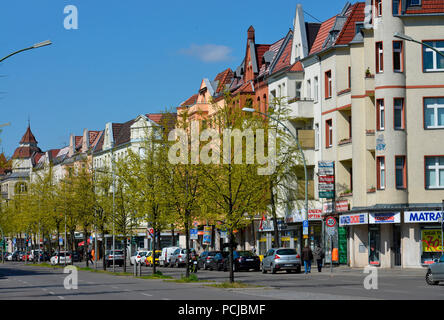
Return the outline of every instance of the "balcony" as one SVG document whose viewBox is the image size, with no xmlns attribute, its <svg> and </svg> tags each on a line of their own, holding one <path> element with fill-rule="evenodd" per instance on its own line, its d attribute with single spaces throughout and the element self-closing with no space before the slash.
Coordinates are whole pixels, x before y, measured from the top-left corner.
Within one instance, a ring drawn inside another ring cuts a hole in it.
<svg viewBox="0 0 444 320">
<path fill-rule="evenodd" d="M 338 142 L 338 147 L 339 161 L 342 161 L 352 159 L 352 138 L 346 138 L 348 139 L 343 139 Z"/>
<path fill-rule="evenodd" d="M 297 134 L 302 151 L 303 149 L 305 160 L 306 160 L 306 164 L 310 166 L 315 164 L 315 130 L 305 130 L 299 129 L 301 130 L 297 130 Z"/>
<path fill-rule="evenodd" d="M 314 104 L 313 100 L 301 100 L 298 98 L 293 98 L 288 100 L 288 104 L 290 111 L 289 117 L 294 120 L 297 119 L 306 118 L 310 119 L 314 118 Z"/>
<path fill-rule="evenodd" d="M 366 149 L 369 151 L 374 151 L 375 149 L 375 130 L 366 130 Z"/>
<path fill-rule="evenodd" d="M 305 181 L 303 177 L 298 181 L 298 191 L 297 198 L 298 200 L 302 200 L 305 199 Z M 308 187 L 307 191 L 308 195 L 308 199 L 312 200 L 315 199 L 315 184 L 313 180 L 308 180 Z"/>
<path fill-rule="evenodd" d="M 375 88 L 375 80 L 374 75 L 366 75 L 365 78 L 365 91 L 366 95 L 370 96 L 374 96 Z"/>
</svg>

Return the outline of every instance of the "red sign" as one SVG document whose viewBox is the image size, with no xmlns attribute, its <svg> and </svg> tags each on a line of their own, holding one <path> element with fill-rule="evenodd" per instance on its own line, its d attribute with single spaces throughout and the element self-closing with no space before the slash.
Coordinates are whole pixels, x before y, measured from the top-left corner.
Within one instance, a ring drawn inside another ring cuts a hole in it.
<svg viewBox="0 0 444 320">
<path fill-rule="evenodd" d="M 332 217 L 328 217 L 326 220 L 326 223 L 327 227 L 334 227 L 336 223 L 336 219 Z"/>
<path fill-rule="evenodd" d="M 319 176 L 319 183 L 332 184 L 334 184 L 334 176 Z"/>
</svg>

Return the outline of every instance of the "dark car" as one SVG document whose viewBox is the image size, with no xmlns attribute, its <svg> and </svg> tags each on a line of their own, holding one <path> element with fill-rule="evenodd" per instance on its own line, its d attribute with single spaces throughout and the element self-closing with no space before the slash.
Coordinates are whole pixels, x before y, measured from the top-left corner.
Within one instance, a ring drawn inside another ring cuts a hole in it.
<svg viewBox="0 0 444 320">
<path fill-rule="evenodd" d="M 14 251 L 12 254 L 12 261 L 19 261 L 21 260 L 22 252 L 20 251 Z"/>
<path fill-rule="evenodd" d="M 443 282 L 444 280 L 444 255 L 442 256 L 441 256 L 439 260 L 437 259 L 434 260 L 434 263 L 429 266 L 426 275 L 426 280 L 427 284 L 432 285 L 438 285 L 440 281 Z"/>
<path fill-rule="evenodd" d="M 198 259 L 198 268 L 201 269 L 207 270 L 210 262 L 214 257 L 216 254 L 222 252 L 220 251 L 205 251 L 203 252 L 202 252 Z"/>
<path fill-rule="evenodd" d="M 208 269 L 211 270 L 215 270 L 219 271 L 223 270 L 225 261 L 228 257 L 229 253 L 228 251 L 223 251 L 215 254 L 215 255 L 210 261 L 208 264 Z"/>
<path fill-rule="evenodd" d="M 233 271 L 248 270 L 246 271 L 253 269 L 256 271 L 260 271 L 260 258 L 252 252 L 250 251 L 234 251 L 233 254 Z M 223 268 L 225 272 L 226 271 L 229 270 L 229 258 L 225 259 Z"/>
<path fill-rule="evenodd" d="M 78 252 L 74 251 L 75 252 L 70 252 L 72 259 L 73 262 L 81 262 L 81 256 Z"/>
</svg>

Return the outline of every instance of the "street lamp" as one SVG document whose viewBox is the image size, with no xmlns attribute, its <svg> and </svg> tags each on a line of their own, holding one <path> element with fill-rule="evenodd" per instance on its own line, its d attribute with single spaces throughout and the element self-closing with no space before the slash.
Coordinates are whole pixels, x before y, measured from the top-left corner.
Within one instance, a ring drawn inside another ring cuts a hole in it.
<svg viewBox="0 0 444 320">
<path fill-rule="evenodd" d="M 22 52 L 30 50 L 35 49 L 46 46 L 50 45 L 53 43 L 49 40 L 48 40 L 41 42 L 33 45 L 33 46 L 16 51 L 8 55 L 1 59 L 0 58 L 0 62 L 1 62 L 12 56 Z"/>
<path fill-rule="evenodd" d="M 305 204 L 304 221 L 308 221 L 308 188 L 307 171 L 306 160 L 298 139 L 289 128 L 280 121 L 273 117 L 269 115 L 256 110 L 253 108 L 248 108 L 246 107 L 242 109 L 242 111 L 247 112 L 253 113 L 255 112 L 265 116 L 275 121 L 285 128 L 291 135 L 294 139 L 296 142 L 299 151 L 301 152 L 303 161 L 305 178 Z"/>
<path fill-rule="evenodd" d="M 426 43 L 418 41 L 404 34 L 398 32 L 394 34 L 394 37 L 400 39 L 407 41 L 413 42 L 424 46 L 436 52 L 440 55 L 444 57 L 444 53 L 438 50 L 432 46 Z"/>
</svg>

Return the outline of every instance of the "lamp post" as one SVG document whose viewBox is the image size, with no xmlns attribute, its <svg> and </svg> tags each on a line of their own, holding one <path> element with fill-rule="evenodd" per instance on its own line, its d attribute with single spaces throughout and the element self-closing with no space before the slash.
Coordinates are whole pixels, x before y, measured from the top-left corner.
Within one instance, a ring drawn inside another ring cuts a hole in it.
<svg viewBox="0 0 444 320">
<path fill-rule="evenodd" d="M 396 38 L 416 43 L 426 47 L 434 51 L 443 57 L 444 57 L 444 53 L 431 46 L 426 43 L 418 41 L 404 34 L 400 33 L 395 33 L 394 36 Z"/>
<path fill-rule="evenodd" d="M 304 152 L 303 152 L 298 139 L 289 128 L 280 121 L 277 119 L 269 115 L 256 110 L 253 108 L 243 108 L 241 111 L 254 113 L 255 112 L 265 116 L 275 121 L 283 127 L 289 132 L 296 142 L 299 151 L 301 152 L 303 161 L 305 178 L 305 204 L 304 221 L 308 221 L 308 186 L 307 173 L 307 169 L 305 157 Z"/>
<path fill-rule="evenodd" d="M 1 59 L 0 58 L 0 62 L 1 62 L 12 56 L 22 52 L 30 50 L 35 49 L 46 46 L 50 45 L 53 43 L 49 40 L 46 40 L 46 41 L 35 44 L 33 46 L 16 51 L 8 55 Z"/>
</svg>

